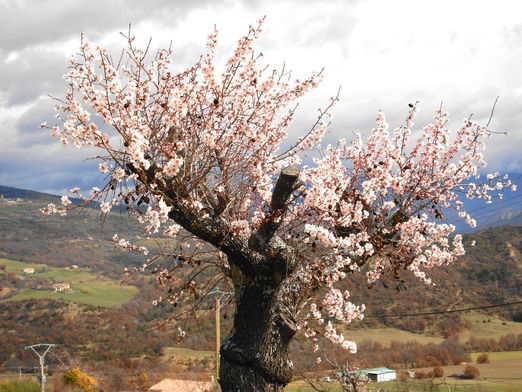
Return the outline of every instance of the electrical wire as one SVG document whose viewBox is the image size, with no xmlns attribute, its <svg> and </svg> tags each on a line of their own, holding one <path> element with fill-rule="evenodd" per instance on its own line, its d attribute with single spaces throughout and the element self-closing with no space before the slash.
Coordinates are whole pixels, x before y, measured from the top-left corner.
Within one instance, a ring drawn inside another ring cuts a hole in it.
<svg viewBox="0 0 522 392">
<path fill-rule="evenodd" d="M 383 318 L 406 317 L 410 317 L 419 316 L 440 314 L 453 313 L 464 312 L 474 310 L 479 310 L 497 307 L 505 306 L 509 306 L 518 304 L 522 304 L 522 301 L 515 301 L 513 302 L 507 302 L 499 304 L 488 305 L 457 309 L 450 310 L 436 311 L 430 311 L 414 313 L 388 315 L 384 314 L 378 315 L 365 315 L 364 318 Z"/>
<path fill-rule="evenodd" d="M 522 197 L 522 195 L 518 195 L 513 197 L 504 199 L 492 204 L 470 210 L 465 210 L 474 218 L 480 216 L 489 214 L 495 211 L 507 208 L 507 207 L 520 204 L 521 202 L 520 200 L 514 201 L 516 199 Z M 446 222 L 450 223 L 455 221 L 461 219 L 457 214 L 449 216 L 446 220 Z M 487 210 L 477 214 L 474 213 L 482 210 Z M 510 202 L 509 204 L 505 205 L 506 202 Z"/>
</svg>

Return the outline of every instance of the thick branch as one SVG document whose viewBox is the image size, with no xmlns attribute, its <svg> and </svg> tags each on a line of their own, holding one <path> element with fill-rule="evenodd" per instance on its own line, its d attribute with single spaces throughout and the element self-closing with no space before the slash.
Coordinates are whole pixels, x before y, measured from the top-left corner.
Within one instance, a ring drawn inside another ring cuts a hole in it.
<svg viewBox="0 0 522 392">
<path fill-rule="evenodd" d="M 259 270 L 263 265 L 265 258 L 250 249 L 247 242 L 243 237 L 232 236 L 229 226 L 226 221 L 218 217 L 212 217 L 192 208 L 182 201 L 169 199 L 171 200 L 166 201 L 172 208 L 169 214 L 170 218 L 192 234 L 214 246 L 222 251 L 228 256 L 229 262 L 234 264 L 248 279 L 255 280 L 259 275 Z"/>
<path fill-rule="evenodd" d="M 282 222 L 282 218 L 287 208 L 289 199 L 295 189 L 300 172 L 296 166 L 290 166 L 283 169 L 277 181 L 273 191 L 270 209 L 266 217 L 256 232 L 251 235 L 249 242 L 252 249 L 258 250 L 268 244 L 281 224 Z"/>
<path fill-rule="evenodd" d="M 282 218 L 287 208 L 288 201 L 298 182 L 299 169 L 293 165 L 282 170 L 274 188 L 269 213 L 259 228 L 248 240 L 232 235 L 229 225 L 226 221 L 217 216 L 210 216 L 203 211 L 193 208 L 184 200 L 180 200 L 172 185 L 163 184 L 157 189 L 166 197 L 165 202 L 171 207 L 169 217 L 189 232 L 224 252 L 232 263 L 250 280 L 257 280 L 261 277 L 273 277 L 274 271 L 272 263 L 266 263 L 267 259 L 264 251 L 273 250 L 272 259 L 284 260 L 280 263 L 284 270 L 279 272 L 284 275 L 293 258 L 286 245 L 273 236 L 282 223 Z M 131 173 L 141 174 L 141 180 L 146 184 L 154 181 L 155 168 L 153 165 L 147 172 L 142 173 L 129 163 L 125 169 Z"/>
</svg>

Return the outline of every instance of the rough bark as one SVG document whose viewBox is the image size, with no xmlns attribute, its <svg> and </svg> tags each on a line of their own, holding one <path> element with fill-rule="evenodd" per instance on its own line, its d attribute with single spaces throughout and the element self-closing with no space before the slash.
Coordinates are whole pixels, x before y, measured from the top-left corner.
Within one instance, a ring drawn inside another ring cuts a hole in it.
<svg viewBox="0 0 522 392">
<path fill-rule="evenodd" d="M 277 302 L 275 292 L 265 287 L 255 285 L 250 288 L 244 287 L 238 297 L 233 330 L 221 346 L 221 353 L 220 384 L 223 392 L 241 391 L 281 391 L 291 381 L 293 370 L 288 357 L 289 344 L 296 332 L 295 324 L 286 316 Z"/>
<path fill-rule="evenodd" d="M 213 245 L 227 255 L 235 290 L 236 309 L 233 330 L 221 346 L 220 384 L 223 392 L 240 391 L 283 391 L 283 387 L 291 380 L 293 372 L 288 356 L 289 345 L 296 332 L 296 326 L 292 316 L 282 302 L 281 292 L 285 278 L 295 266 L 295 258 L 293 250 L 282 240 L 276 234 L 298 182 L 299 169 L 294 166 L 283 169 L 274 188 L 271 204 L 265 220 L 260 226 L 248 239 L 231 236 L 228 222 L 217 214 L 204 214 L 192 208 L 173 191 L 164 192 L 172 209 L 169 214 L 171 218 L 191 233 Z"/>
<path fill-rule="evenodd" d="M 220 384 L 223 392 L 242 391 L 281 391 L 291 381 L 293 370 L 288 355 L 289 345 L 296 332 L 295 322 L 282 303 L 280 292 L 286 274 L 290 272 L 295 264 L 293 253 L 275 234 L 281 222 L 290 198 L 298 180 L 299 170 L 293 166 L 282 170 L 274 189 L 269 212 L 266 219 L 248 241 L 248 247 L 253 253 L 262 255 L 261 268 L 257 268 L 253 279 L 245 278 L 240 272 L 232 276 L 236 290 L 236 310 L 233 330 L 221 347 L 221 361 Z"/>
</svg>

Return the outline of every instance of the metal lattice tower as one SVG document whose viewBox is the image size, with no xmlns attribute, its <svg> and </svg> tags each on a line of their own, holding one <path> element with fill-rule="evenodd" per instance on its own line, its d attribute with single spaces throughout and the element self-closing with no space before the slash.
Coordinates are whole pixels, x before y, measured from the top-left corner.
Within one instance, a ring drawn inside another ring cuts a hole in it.
<svg viewBox="0 0 522 392">
<path fill-rule="evenodd" d="M 39 358 L 40 368 L 40 376 L 38 376 L 38 378 L 40 382 L 40 390 L 41 392 L 45 392 L 45 384 L 46 378 L 44 370 L 44 358 L 47 353 L 51 348 L 56 346 L 56 344 L 35 344 L 37 345 L 27 346 L 26 345 L 25 350 L 30 349 L 31 349 L 36 353 Z M 36 349 L 42 347 L 47 347 L 43 353 L 44 354 L 40 354 Z"/>
</svg>

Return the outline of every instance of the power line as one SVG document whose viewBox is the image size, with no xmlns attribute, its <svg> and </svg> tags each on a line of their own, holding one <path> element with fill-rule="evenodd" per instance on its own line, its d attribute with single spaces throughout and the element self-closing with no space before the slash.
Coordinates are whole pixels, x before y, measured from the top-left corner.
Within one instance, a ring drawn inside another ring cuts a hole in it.
<svg viewBox="0 0 522 392">
<path fill-rule="evenodd" d="M 473 212 L 478 211 L 483 209 L 485 208 L 481 208 L 474 210 L 470 211 L 473 215 L 474 216 L 480 216 L 489 214 L 496 211 L 504 209 L 513 205 L 516 205 L 520 203 L 520 201 L 515 201 L 506 205 L 499 206 L 500 203 L 489 206 L 490 208 L 485 211 L 478 214 L 473 214 Z M 456 218 L 460 218 L 457 216 L 455 216 L 450 218 L 451 219 Z M 518 196 L 516 197 L 521 197 L 522 195 Z"/>
<path fill-rule="evenodd" d="M 522 301 L 515 301 L 513 302 L 509 302 L 498 304 L 473 307 L 457 309 L 450 310 L 432 311 L 404 314 L 400 314 L 388 315 L 384 314 L 378 315 L 365 315 L 364 318 L 383 318 L 404 317 L 409 317 L 429 315 L 442 314 L 451 313 L 464 312 L 472 310 L 479 310 L 497 307 L 505 306 L 509 306 L 518 304 L 522 304 Z"/>
<path fill-rule="evenodd" d="M 485 205 L 479 206 L 470 210 L 468 210 L 464 207 L 465 210 L 469 212 L 475 212 L 483 210 L 488 210 L 495 206 L 496 206 L 510 202 L 521 197 L 522 197 L 522 194 L 518 194 L 511 197 L 506 197 L 498 198 L 490 203 L 488 203 L 484 202 Z M 511 204 L 518 204 L 518 200 L 517 202 Z M 471 200 L 479 200 L 475 198 Z M 467 200 L 465 200 L 464 205 L 465 203 Z"/>
<path fill-rule="evenodd" d="M 464 206 L 464 210 L 474 217 L 485 215 L 500 209 L 503 209 L 510 206 L 519 204 L 521 201 L 515 201 L 506 205 L 498 206 L 501 204 L 507 203 L 519 198 L 522 197 L 522 195 L 518 195 L 513 197 L 504 199 L 491 204 L 470 210 L 466 210 Z M 452 221 L 462 219 L 456 214 L 448 217 L 447 221 Z M 477 214 L 474 213 L 482 210 L 487 210 Z"/>
<path fill-rule="evenodd" d="M 513 205 L 516 205 L 520 203 L 521 202 L 517 201 L 507 205 L 499 206 L 495 208 L 490 208 L 489 210 L 482 212 L 478 214 L 473 214 L 473 211 L 471 211 L 472 217 L 476 217 L 484 215 L 487 215 L 499 210 L 502 210 Z M 449 220 L 459 219 L 461 217 L 457 216 L 453 216 L 448 219 Z M 478 210 L 473 210 L 476 211 Z"/>
<path fill-rule="evenodd" d="M 495 206 L 506 203 L 518 198 L 522 197 L 522 194 L 519 194 L 512 197 L 502 198 L 503 199 L 498 199 L 490 204 L 486 204 L 486 205 L 470 210 L 470 212 L 474 212 L 482 210 L 488 210 Z M 518 204 L 518 202 L 514 202 L 516 203 L 511 203 L 508 205 Z"/>
</svg>

